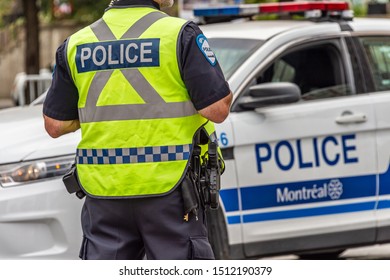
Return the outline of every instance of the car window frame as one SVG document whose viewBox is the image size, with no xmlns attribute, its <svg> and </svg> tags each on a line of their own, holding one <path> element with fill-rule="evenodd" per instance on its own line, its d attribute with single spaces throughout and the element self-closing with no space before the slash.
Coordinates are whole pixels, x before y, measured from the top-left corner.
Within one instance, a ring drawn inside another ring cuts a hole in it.
<svg viewBox="0 0 390 280">
<path fill-rule="evenodd" d="M 372 66 L 370 60 L 361 40 L 361 38 L 368 38 L 370 37 L 375 38 L 386 37 L 390 42 L 390 33 L 384 33 L 380 32 L 376 33 L 372 32 L 365 33 L 361 32 L 357 32 L 352 34 L 353 38 L 355 41 L 357 51 L 360 53 L 361 59 L 361 67 L 363 72 L 365 85 L 365 89 L 364 93 L 372 93 L 389 91 L 389 89 L 383 90 L 378 90 L 375 84 L 374 77 L 372 71 Z"/>
<path fill-rule="evenodd" d="M 349 34 L 338 34 L 336 35 L 324 36 L 317 38 L 309 38 L 311 39 L 304 38 L 294 41 L 291 45 L 285 46 L 280 47 L 281 51 L 275 50 L 278 54 L 270 60 L 265 64 L 261 60 L 259 63 L 259 67 L 255 68 L 250 78 L 245 79 L 244 84 L 240 87 L 240 91 L 236 93 L 237 97 L 234 102 L 231 108 L 231 112 L 236 112 L 247 111 L 240 108 L 239 103 L 240 98 L 245 95 L 251 81 L 262 72 L 264 71 L 277 60 L 289 53 L 303 49 L 321 45 L 330 44 L 334 45 L 338 53 L 339 60 L 342 65 L 344 73 L 344 78 L 347 84 L 349 84 L 351 88 L 350 96 L 356 95 L 356 92 L 354 76 L 352 70 L 352 66 L 345 38 Z M 322 100 L 328 100 L 334 98 L 322 98 L 324 99 L 307 100 L 303 102 L 308 102 Z M 285 106 L 289 104 L 283 105 Z"/>
</svg>

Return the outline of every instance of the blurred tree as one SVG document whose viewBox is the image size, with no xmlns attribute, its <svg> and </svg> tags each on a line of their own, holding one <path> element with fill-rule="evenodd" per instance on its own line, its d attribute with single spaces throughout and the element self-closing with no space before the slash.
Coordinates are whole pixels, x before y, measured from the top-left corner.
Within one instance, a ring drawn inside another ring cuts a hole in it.
<svg viewBox="0 0 390 280">
<path fill-rule="evenodd" d="M 0 26 L 4 26 L 5 23 L 12 22 L 23 15 L 22 5 L 20 0 L 13 1 L 9 1 L 1 0 L 0 3 Z"/>
<path fill-rule="evenodd" d="M 22 0 L 23 8 L 23 13 L 25 20 L 26 47 L 25 52 L 25 70 L 26 74 L 38 74 L 40 67 L 40 62 L 39 33 L 38 8 L 36 0 Z"/>
<path fill-rule="evenodd" d="M 19 18 L 23 18 L 24 22 L 26 38 L 25 61 L 25 72 L 28 74 L 38 74 L 40 69 L 39 60 L 40 51 L 39 46 L 39 22 L 43 17 L 49 21 L 59 21 L 69 17 L 77 22 L 87 24 L 91 23 L 102 16 L 110 1 L 108 0 L 45 0 L 18 0 L 12 1 L 4 0 L 0 0 L 0 26 L 13 23 Z M 177 15 L 177 2 L 175 6 L 164 11 L 171 15 Z"/>
<path fill-rule="evenodd" d="M 96 20 L 102 16 L 105 10 L 110 2 L 109 0 L 100 1 L 92 0 L 73 0 L 74 4 L 73 2 L 74 10 L 73 19 L 81 23 L 85 23 L 87 24 L 92 22 Z"/>
<path fill-rule="evenodd" d="M 37 8 L 38 19 L 47 22 L 60 21 L 64 19 L 71 19 L 77 22 L 88 24 L 96 20 L 101 17 L 111 0 L 99 0 L 101 1 L 93 0 L 31 0 Z M 19 0 L 10 1 L 8 0 L 0 0 L 0 27 L 10 24 L 19 18 L 24 18 L 25 14 L 23 13 L 23 9 L 25 1 Z M 172 16 L 177 16 L 178 12 L 177 10 L 178 0 L 175 0 L 174 6 L 171 8 L 163 10 Z M 251 0 L 255 2 L 259 0 Z"/>
</svg>

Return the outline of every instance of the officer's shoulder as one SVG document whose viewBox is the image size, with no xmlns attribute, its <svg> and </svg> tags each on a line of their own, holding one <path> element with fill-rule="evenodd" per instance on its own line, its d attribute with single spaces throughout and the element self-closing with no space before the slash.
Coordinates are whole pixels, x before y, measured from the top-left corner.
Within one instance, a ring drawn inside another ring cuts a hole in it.
<svg viewBox="0 0 390 280">
<path fill-rule="evenodd" d="M 202 30 L 201 30 L 197 24 L 192 21 L 187 21 L 185 25 L 184 24 L 183 32 L 181 32 L 185 34 L 185 37 L 190 37 L 195 36 L 195 37 L 201 34 L 203 34 Z"/>
</svg>

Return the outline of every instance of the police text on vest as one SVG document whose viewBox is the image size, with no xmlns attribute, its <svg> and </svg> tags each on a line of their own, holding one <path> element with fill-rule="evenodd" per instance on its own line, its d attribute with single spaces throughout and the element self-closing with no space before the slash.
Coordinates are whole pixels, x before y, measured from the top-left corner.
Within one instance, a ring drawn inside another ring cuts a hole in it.
<svg viewBox="0 0 390 280">
<path fill-rule="evenodd" d="M 76 64 L 78 72 L 81 73 L 102 70 L 145 67 L 152 67 L 159 66 L 159 53 L 160 39 L 136 39 L 132 40 L 125 40 L 107 41 L 94 43 L 90 43 L 77 46 L 76 60 Z"/>
</svg>

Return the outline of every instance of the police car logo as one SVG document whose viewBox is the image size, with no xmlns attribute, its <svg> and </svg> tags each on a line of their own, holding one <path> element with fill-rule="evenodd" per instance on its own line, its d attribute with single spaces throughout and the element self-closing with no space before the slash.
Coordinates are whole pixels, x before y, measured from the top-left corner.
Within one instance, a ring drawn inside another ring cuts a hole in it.
<svg viewBox="0 0 390 280">
<path fill-rule="evenodd" d="M 332 179 L 328 184 L 328 193 L 329 197 L 333 200 L 339 199 L 341 196 L 343 192 L 343 186 L 339 179 Z"/>
<path fill-rule="evenodd" d="M 206 37 L 202 34 L 200 35 L 198 35 L 197 39 L 196 39 L 198 47 L 212 66 L 214 66 L 215 65 L 217 61 L 216 57 L 214 53 L 211 49 L 208 42 Z"/>
</svg>

